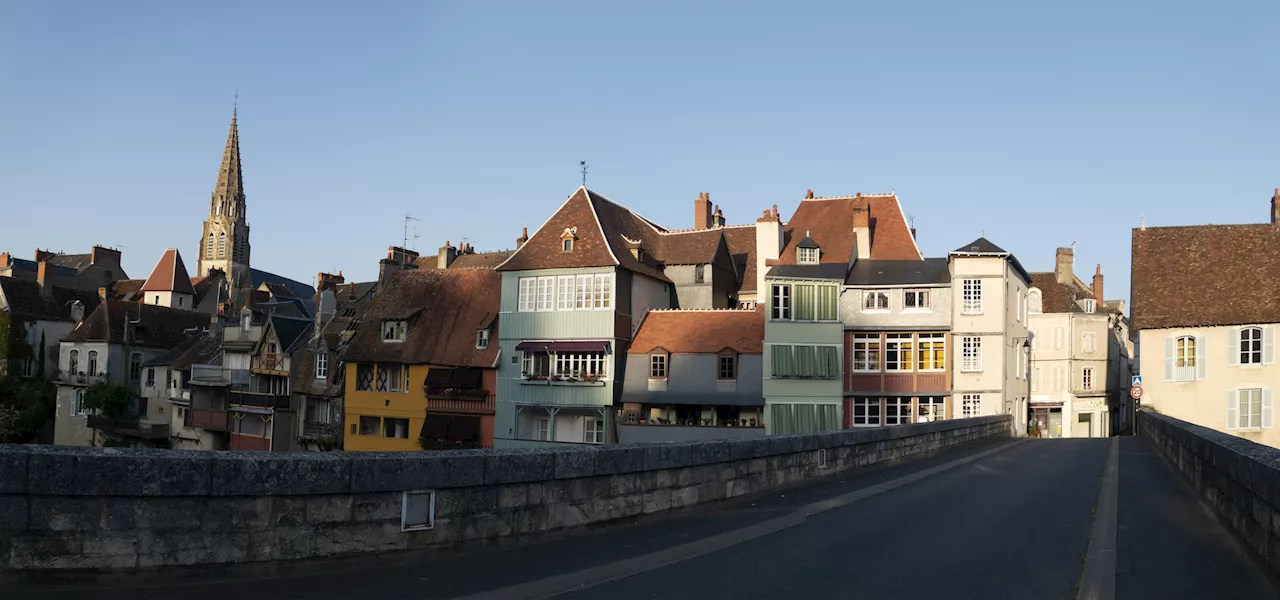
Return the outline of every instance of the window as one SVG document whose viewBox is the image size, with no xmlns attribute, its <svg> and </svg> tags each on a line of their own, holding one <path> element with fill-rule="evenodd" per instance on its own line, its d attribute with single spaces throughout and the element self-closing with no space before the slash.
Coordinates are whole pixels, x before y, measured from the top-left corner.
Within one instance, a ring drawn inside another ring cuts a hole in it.
<svg viewBox="0 0 1280 600">
<path fill-rule="evenodd" d="M 602 274 L 594 276 L 593 288 L 594 294 L 594 308 L 600 309 L 611 307 L 611 279 L 609 274 Z"/>
<path fill-rule="evenodd" d="M 791 287 L 788 285 L 772 285 L 772 309 L 771 318 L 779 320 L 789 320 L 791 317 L 791 301 L 790 297 Z"/>
<path fill-rule="evenodd" d="M 226 236 L 225 232 L 220 232 L 218 236 L 217 247 L 217 258 L 225 258 L 226 254 Z"/>
<path fill-rule="evenodd" d="M 396 418 L 388 417 L 383 420 L 383 434 L 385 438 L 408 439 L 409 420 L 404 418 Z"/>
<path fill-rule="evenodd" d="M 798 248 L 798 264 L 818 264 L 818 254 L 819 256 L 818 248 L 810 248 L 807 247 L 803 248 Z"/>
<path fill-rule="evenodd" d="M 206 258 L 210 259 L 214 258 L 214 254 L 215 238 L 214 234 L 210 232 L 207 239 L 205 252 Z"/>
<path fill-rule="evenodd" d="M 269 342 L 267 345 L 267 350 L 268 354 L 277 354 L 277 344 L 274 342 Z"/>
<path fill-rule="evenodd" d="M 322 347 L 316 351 L 315 358 L 315 379 L 327 379 L 328 375 L 328 357 L 327 350 Z"/>
<path fill-rule="evenodd" d="M 1037 289 L 1033 289 L 1028 292 L 1027 299 L 1027 312 L 1034 314 L 1042 313 L 1042 299 L 1041 292 Z"/>
<path fill-rule="evenodd" d="M 517 309 L 520 312 L 529 312 L 534 311 L 535 307 L 536 285 L 537 281 L 536 278 L 519 278 L 518 306 Z"/>
<path fill-rule="evenodd" d="M 918 371 L 942 371 L 946 369 L 945 334 L 918 334 Z"/>
<path fill-rule="evenodd" d="M 98 363 L 97 359 L 98 355 L 97 351 L 89 351 L 88 356 L 88 375 L 93 376 L 97 374 L 98 367 Z"/>
<path fill-rule="evenodd" d="M 695 283 L 705 283 L 705 265 L 701 264 L 695 265 Z"/>
<path fill-rule="evenodd" d="M 72 416 L 85 416 L 87 413 L 84 403 L 85 389 L 76 389 L 74 393 L 73 402 L 71 409 Z"/>
<path fill-rule="evenodd" d="M 490 331 L 487 329 L 481 329 L 477 331 L 475 347 L 478 349 L 487 349 L 490 338 Z"/>
<path fill-rule="evenodd" d="M 72 349 L 69 354 L 69 367 L 68 371 L 72 374 L 78 374 L 78 362 L 79 354 L 78 350 Z"/>
<path fill-rule="evenodd" d="M 853 365 L 852 370 L 858 372 L 878 372 L 880 368 L 880 334 L 855 334 L 853 341 Z"/>
<path fill-rule="evenodd" d="M 1062 350 L 1065 346 L 1065 328 L 1061 326 L 1055 327 L 1054 348 L 1056 350 Z"/>
<path fill-rule="evenodd" d="M 1082 342 L 1083 340 L 1083 351 L 1088 354 L 1092 354 L 1096 353 L 1096 334 L 1092 332 L 1087 332 L 1083 334 Z"/>
<path fill-rule="evenodd" d="M 885 425 L 903 425 L 911 423 L 911 415 L 912 411 L 911 400 L 909 397 L 892 397 L 886 399 L 885 408 Z"/>
<path fill-rule="evenodd" d="M 146 385 L 149 387 L 155 387 L 155 367 L 148 367 L 146 374 Z"/>
<path fill-rule="evenodd" d="M 907 310 L 927 310 L 931 308 L 930 299 L 930 292 L 927 290 L 906 290 L 904 293 L 904 302 L 903 307 Z"/>
<path fill-rule="evenodd" d="M 379 364 L 377 368 L 377 391 L 382 392 L 401 392 L 403 378 L 402 369 L 402 365 L 396 364 Z"/>
<path fill-rule="evenodd" d="M 537 440 L 547 441 L 550 440 L 549 432 L 550 428 L 550 419 L 546 418 L 541 418 L 537 420 Z"/>
<path fill-rule="evenodd" d="M 1239 364 L 1261 364 L 1263 361 L 1263 329 L 1256 327 L 1248 327 L 1240 330 L 1239 351 Z"/>
<path fill-rule="evenodd" d="M 978 372 L 982 371 L 982 339 L 979 337 L 964 337 L 962 340 L 962 371 L 969 372 Z"/>
<path fill-rule="evenodd" d="M 1266 389 L 1253 388 L 1253 389 L 1228 390 L 1227 429 L 1254 429 L 1271 428 L 1273 424 L 1273 407 L 1272 390 Z"/>
<path fill-rule="evenodd" d="M 773 345 L 771 348 L 771 374 L 773 378 L 786 378 L 791 377 L 795 374 L 793 362 L 793 347 L 788 345 Z"/>
<path fill-rule="evenodd" d="M 573 248 L 573 238 L 566 238 L 562 240 L 562 252 L 572 252 Z"/>
<path fill-rule="evenodd" d="M 556 277 L 538 277 L 536 285 L 536 311 L 542 312 L 554 310 L 554 289 Z"/>
<path fill-rule="evenodd" d="M 962 283 L 962 314 L 982 314 L 983 310 L 982 297 L 982 281 L 978 279 L 964 279 Z"/>
<path fill-rule="evenodd" d="M 857 397 L 852 400 L 853 407 L 852 424 L 855 426 L 877 426 L 881 424 L 880 405 L 880 398 Z"/>
<path fill-rule="evenodd" d="M 30 357 L 22 358 L 21 365 L 21 375 L 24 377 L 32 377 L 34 374 L 36 364 L 35 360 Z"/>
<path fill-rule="evenodd" d="M 557 310 L 566 311 L 575 309 L 575 288 L 574 284 L 575 280 L 575 276 L 561 276 L 557 278 Z"/>
<path fill-rule="evenodd" d="M 141 353 L 132 353 L 130 357 L 130 381 L 138 381 L 141 376 Z"/>
<path fill-rule="evenodd" d="M 555 353 L 555 375 L 566 377 L 578 377 L 591 376 L 602 377 L 607 374 L 607 356 L 602 352 L 576 352 L 572 353 Z"/>
<path fill-rule="evenodd" d="M 611 304 L 611 274 L 596 274 L 594 275 L 579 275 L 576 279 L 576 310 L 589 310 L 599 308 L 609 308 Z"/>
<path fill-rule="evenodd" d="M 550 375 L 550 354 L 543 352 L 524 352 L 522 358 L 522 373 L 525 378 L 544 378 Z"/>
<path fill-rule="evenodd" d="M 602 418 L 586 417 L 584 420 L 584 443 L 603 444 L 605 440 L 604 422 Z"/>
<path fill-rule="evenodd" d="M 837 348 L 832 346 L 817 346 L 817 354 L 816 377 L 820 379 L 835 379 L 840 377 L 840 368 Z"/>
<path fill-rule="evenodd" d="M 1171 378 L 1180 381 L 1196 380 L 1197 360 L 1197 338 L 1193 336 L 1182 336 L 1175 339 L 1173 350 L 1173 364 L 1175 368 Z"/>
<path fill-rule="evenodd" d="M 180 295 L 179 297 L 178 295 L 178 301 L 179 307 L 183 307 L 184 305 L 184 297 Z"/>
<path fill-rule="evenodd" d="M 407 332 L 407 323 L 403 320 L 386 320 L 382 322 L 382 338 L 383 342 L 401 342 L 405 340 Z"/>
<path fill-rule="evenodd" d="M 981 399 L 979 394 L 964 394 L 962 397 L 962 417 L 975 417 L 981 415 Z"/>
<path fill-rule="evenodd" d="M 376 416 L 359 416 L 359 435 L 370 436 L 375 436 L 379 434 L 380 424 L 380 418 Z"/>
<path fill-rule="evenodd" d="M 1093 391 L 1093 368 L 1083 368 L 1082 389 L 1086 391 Z"/>
<path fill-rule="evenodd" d="M 664 354 L 651 355 L 651 360 L 650 379 L 667 379 L 667 356 Z"/>
<path fill-rule="evenodd" d="M 885 345 L 885 370 L 889 372 L 900 371 L 911 371 L 913 360 L 913 334 L 886 334 Z"/>
<path fill-rule="evenodd" d="M 434 528 L 434 514 L 435 502 L 434 491 L 403 491 L 402 496 L 402 531 L 428 530 Z"/>
<path fill-rule="evenodd" d="M 889 306 L 887 293 L 883 292 L 869 291 L 863 292 L 863 310 L 867 311 L 888 310 Z"/>
<path fill-rule="evenodd" d="M 356 379 L 356 391 L 373 391 L 373 381 L 374 369 L 372 364 L 358 364 L 356 370 L 357 370 Z"/>
<path fill-rule="evenodd" d="M 718 380 L 734 380 L 736 377 L 736 356 L 732 355 L 720 355 L 719 360 Z"/>
<path fill-rule="evenodd" d="M 921 422 L 930 422 L 945 419 L 945 398 L 938 396 L 932 397 L 921 397 L 917 399 L 917 413 Z"/>
<path fill-rule="evenodd" d="M 1034 368 L 1033 389 L 1037 391 L 1043 391 L 1042 367 L 1036 365 Z"/>
<path fill-rule="evenodd" d="M 1096 299 L 1084 299 L 1082 303 L 1084 312 L 1087 313 L 1094 313 L 1096 310 Z"/>
</svg>

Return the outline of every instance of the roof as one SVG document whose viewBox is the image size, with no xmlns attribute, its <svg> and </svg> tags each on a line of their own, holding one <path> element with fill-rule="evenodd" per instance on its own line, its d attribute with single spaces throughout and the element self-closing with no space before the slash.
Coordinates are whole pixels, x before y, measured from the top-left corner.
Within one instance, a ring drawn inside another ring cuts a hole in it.
<svg viewBox="0 0 1280 600">
<path fill-rule="evenodd" d="M 291 389 L 296 393 L 330 397 L 341 397 L 343 393 L 343 371 L 341 367 L 341 357 L 357 332 L 366 309 L 370 306 L 372 296 L 363 295 L 350 299 L 335 292 L 335 312 L 329 317 L 321 316 L 323 324 L 320 336 L 304 343 L 291 361 Z M 328 377 L 320 381 L 314 378 L 316 353 L 322 350 L 327 353 L 328 361 Z"/>
<path fill-rule="evenodd" d="M 294 298 L 298 297 L 288 286 L 278 283 L 274 283 L 269 281 L 263 283 L 262 286 L 273 296 L 284 298 Z"/>
<path fill-rule="evenodd" d="M 762 354 L 765 326 L 763 309 L 753 310 L 653 310 L 647 313 L 628 350 L 629 354 L 646 354 L 659 347 L 671 353 L 716 353 L 728 348 L 743 354 Z"/>
<path fill-rule="evenodd" d="M 757 282 L 756 247 L 756 226 L 732 226 L 720 228 L 724 235 L 731 255 L 739 271 L 739 292 L 756 291 Z"/>
<path fill-rule="evenodd" d="M 268 326 L 274 331 L 282 352 L 287 354 L 293 351 L 299 342 L 307 341 L 304 334 L 309 334 L 314 325 L 313 321 L 309 319 L 273 315 L 268 318 Z"/>
<path fill-rule="evenodd" d="M 55 286 L 50 290 L 50 297 L 41 294 L 41 288 L 38 282 L 8 277 L 0 277 L 0 292 L 8 304 L 8 311 L 15 316 L 36 320 L 72 321 L 69 304 L 78 300 L 84 305 L 86 315 L 90 314 L 102 300 L 96 293 Z"/>
<path fill-rule="evenodd" d="M 449 265 L 448 269 L 465 269 L 469 268 L 492 269 L 510 257 L 516 251 L 510 250 L 505 251 L 501 251 L 482 253 L 468 253 L 458 255 L 453 262 Z M 434 268 L 435 264 L 430 265 Z"/>
<path fill-rule="evenodd" d="M 145 292 L 163 291 L 187 294 L 195 297 L 196 293 L 186 268 L 177 249 L 169 248 L 164 253 L 150 275 L 145 281 L 141 289 Z"/>
<path fill-rule="evenodd" d="M 1081 299 L 1094 298 L 1093 290 L 1072 274 L 1070 283 L 1064 284 L 1059 282 L 1055 273 L 1051 272 L 1031 273 L 1031 285 L 1041 291 L 1041 313 L 1052 313 L 1084 312 L 1082 307 L 1076 301 Z M 1118 314 L 1120 310 L 1100 301 L 1097 306 L 1098 312 Z"/>
<path fill-rule="evenodd" d="M 117 300 L 127 300 L 131 301 L 140 298 L 144 280 L 121 280 L 113 283 L 111 288 L 112 292 L 112 299 Z"/>
<path fill-rule="evenodd" d="M 802 240 L 810 237 L 820 248 L 820 263 L 848 263 L 856 248 L 855 236 L 852 235 L 854 214 L 858 209 L 869 210 L 870 258 L 877 260 L 919 260 L 923 258 L 918 249 L 895 194 L 880 195 L 861 195 L 850 197 L 806 198 L 801 201 L 791 219 L 784 225 L 784 237 L 786 244 L 775 264 L 796 264 L 796 249 Z"/>
<path fill-rule="evenodd" d="M 491 316 L 500 309 L 501 276 L 497 271 L 480 269 L 457 270 L 409 270 L 396 272 L 376 295 L 363 316 L 363 321 L 376 325 L 360 327 L 342 358 L 347 361 L 486 367 L 493 367 L 498 355 L 498 344 L 492 341 L 486 349 L 475 349 L 477 330 L 492 321 Z M 408 326 L 407 339 L 402 343 L 389 343 L 381 341 L 381 329 L 376 323 L 389 315 L 407 315 Z M 491 334 L 491 340 L 497 340 L 496 332 Z"/>
<path fill-rule="evenodd" d="M 1017 273 L 1021 274 L 1024 280 L 1030 283 L 1031 277 L 1029 273 L 1021 264 L 1015 255 L 1001 248 L 988 240 L 984 237 L 980 237 L 972 242 L 952 251 L 951 255 L 989 254 L 1008 258 Z"/>
<path fill-rule="evenodd" d="M 1177 327 L 1214 326 L 1280 322 L 1280 259 L 1280 226 L 1269 224 L 1242 224 L 1139 228 L 1132 231 L 1131 300 L 1130 313 L 1133 330 Z"/>
<path fill-rule="evenodd" d="M 860 260 L 855 263 L 844 281 L 848 285 L 924 285 L 949 283 L 951 279 L 947 258 L 928 258 L 923 260 Z"/>
<path fill-rule="evenodd" d="M 337 284 L 335 291 L 335 295 L 340 302 L 348 298 L 355 300 L 365 299 L 376 288 L 377 282 L 374 281 L 370 282 L 366 282 L 343 284 Z"/>
<path fill-rule="evenodd" d="M 56 265 L 73 269 L 79 271 L 91 265 L 92 254 L 86 253 L 84 254 L 55 254 L 46 258 L 46 262 Z"/>
<path fill-rule="evenodd" d="M 145 362 L 142 366 L 162 366 L 181 370 L 189 367 L 194 364 L 204 364 L 220 352 L 220 339 L 207 331 L 203 331 L 197 334 L 188 334 L 184 340 L 168 351 Z"/>
<path fill-rule="evenodd" d="M 250 278 L 253 286 L 256 288 L 267 282 L 282 284 L 288 288 L 296 297 L 303 298 L 308 298 L 313 297 L 315 293 L 315 289 L 311 286 L 304 283 L 264 271 L 258 269 L 250 268 Z"/>
<path fill-rule="evenodd" d="M 775 265 L 768 270 L 766 276 L 770 278 L 826 279 L 839 280 L 843 281 L 846 277 L 848 267 L 847 263 L 827 263 L 823 264 L 791 264 Z"/>
<path fill-rule="evenodd" d="M 125 322 L 137 321 L 136 325 L 143 335 L 130 341 L 133 345 L 149 347 L 170 348 L 179 344 L 187 337 L 186 330 L 209 327 L 210 317 L 206 314 L 154 305 L 109 300 L 102 303 L 74 330 L 62 340 L 73 342 L 102 341 L 116 343 L 124 342 Z"/>
<path fill-rule="evenodd" d="M 38 263 L 35 261 L 10 256 L 10 265 L 17 270 L 23 270 L 33 272 L 38 272 Z M 73 277 L 79 272 L 73 267 L 62 266 L 51 260 L 46 260 L 53 267 L 52 274 L 56 276 Z"/>
<path fill-rule="evenodd" d="M 723 230 L 719 228 L 664 233 L 658 237 L 659 247 L 646 248 L 646 252 L 659 257 L 665 265 L 689 265 L 714 263 L 723 236 Z"/>
</svg>

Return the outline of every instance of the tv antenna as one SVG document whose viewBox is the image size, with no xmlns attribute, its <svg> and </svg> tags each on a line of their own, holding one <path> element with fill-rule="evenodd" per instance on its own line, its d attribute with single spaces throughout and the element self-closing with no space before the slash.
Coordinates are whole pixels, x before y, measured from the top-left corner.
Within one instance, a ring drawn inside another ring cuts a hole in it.
<svg viewBox="0 0 1280 600">
<path fill-rule="evenodd" d="M 586 160 L 582 159 L 579 163 L 580 171 L 581 173 L 582 187 L 586 186 L 588 167 Z"/>
<path fill-rule="evenodd" d="M 410 221 L 418 221 L 420 220 L 409 215 L 407 213 L 404 217 L 404 235 L 402 243 L 402 248 L 409 249 L 409 242 L 410 238 L 409 231 L 409 227 Z M 412 237 L 416 249 L 416 241 L 419 237 L 417 229 L 415 224 Z"/>
</svg>

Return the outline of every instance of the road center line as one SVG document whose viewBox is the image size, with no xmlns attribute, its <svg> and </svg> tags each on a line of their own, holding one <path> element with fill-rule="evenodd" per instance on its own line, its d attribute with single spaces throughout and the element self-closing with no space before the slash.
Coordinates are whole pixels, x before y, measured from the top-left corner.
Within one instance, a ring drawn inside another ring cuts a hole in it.
<svg viewBox="0 0 1280 600">
<path fill-rule="evenodd" d="M 1118 507 L 1118 481 L 1119 437 L 1112 437 L 1110 449 L 1091 534 L 1077 600 L 1114 600 L 1116 591 L 1116 567 L 1117 561 L 1116 546 Z"/>
</svg>

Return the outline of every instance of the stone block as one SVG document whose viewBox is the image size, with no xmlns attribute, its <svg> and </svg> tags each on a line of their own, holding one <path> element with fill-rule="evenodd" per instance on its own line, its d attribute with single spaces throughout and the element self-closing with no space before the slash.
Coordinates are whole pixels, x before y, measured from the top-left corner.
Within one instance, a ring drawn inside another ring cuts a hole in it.
<svg viewBox="0 0 1280 600">
<path fill-rule="evenodd" d="M 344 494 L 340 495 L 314 496 L 305 498 L 306 506 L 305 510 L 307 522 L 311 524 L 319 524 L 351 522 L 353 513 L 352 499 L 350 495 Z"/>
<path fill-rule="evenodd" d="M 453 488 L 436 491 L 435 502 L 436 517 L 464 517 L 468 515 L 490 512 L 497 510 L 498 500 L 498 491 L 496 487 L 474 487 L 470 488 Z"/>
<path fill-rule="evenodd" d="M 0 494 L 25 494 L 28 490 L 28 470 L 29 454 L 23 446 L 0 444 Z"/>
<path fill-rule="evenodd" d="M 544 491 L 547 487 L 559 485 L 553 482 L 537 482 L 528 484 L 528 494 L 527 505 L 538 505 L 546 503 L 546 496 Z"/>
<path fill-rule="evenodd" d="M 29 524 L 30 516 L 27 496 L 0 494 L 0 532 L 4 533 L 0 538 L 27 530 Z M 5 556 L 0 553 L 0 557 Z"/>
<path fill-rule="evenodd" d="M 274 499 L 269 497 L 212 497 L 206 499 L 203 523 L 204 529 L 209 531 L 265 530 L 273 524 Z"/>
<path fill-rule="evenodd" d="M 536 533 L 546 531 L 550 528 L 550 512 L 546 505 L 525 507 L 512 511 L 513 534 L 521 534 Z"/>
<path fill-rule="evenodd" d="M 541 450 L 505 450 L 487 452 L 484 456 L 484 485 L 492 485 L 546 480 L 554 478 L 555 451 Z"/>
<path fill-rule="evenodd" d="M 608 496 L 618 496 L 636 493 L 640 491 L 637 474 L 627 474 L 623 475 L 613 475 L 608 478 L 609 483 Z"/>
<path fill-rule="evenodd" d="M 220 452 L 213 455 L 211 467 L 211 495 L 232 496 L 339 494 L 351 492 L 352 460 L 349 455 L 338 453 L 288 453 Z"/>
<path fill-rule="evenodd" d="M 305 497 L 273 497 L 271 501 L 271 507 L 270 528 L 291 527 L 299 527 L 307 524 L 307 506 Z"/>
<path fill-rule="evenodd" d="M 670 489 L 663 489 L 643 494 L 643 502 L 642 513 L 647 514 L 670 510 L 673 506 L 673 491 Z"/>
<path fill-rule="evenodd" d="M 730 444 L 725 441 L 709 441 L 707 442 L 697 442 L 688 444 L 691 456 L 689 465 L 708 465 L 730 461 Z"/>
<path fill-rule="evenodd" d="M 208 565 L 247 562 L 250 558 L 250 539 L 252 534 L 247 532 L 229 533 L 171 531 L 162 533 L 147 533 L 139 535 L 138 546 L 138 567 L 147 567 L 183 565 Z"/>
<path fill-rule="evenodd" d="M 581 503 L 557 503 L 547 505 L 548 515 L 548 526 L 553 529 L 579 526 L 588 524 L 594 521 L 594 510 L 591 501 Z"/>
<path fill-rule="evenodd" d="M 296 528 L 284 528 L 266 531 L 257 531 L 249 533 L 249 559 L 255 561 L 266 561 L 296 559 L 312 557 L 316 555 L 316 537 L 314 529 L 303 527 Z"/>
<path fill-rule="evenodd" d="M 382 523 L 366 523 L 316 527 L 315 532 L 316 556 L 332 556 L 401 550 L 407 549 L 408 539 L 401 530 L 399 523 L 392 524 Z"/>
<path fill-rule="evenodd" d="M 596 455 L 596 460 L 594 472 L 596 476 L 629 473 L 644 470 L 645 466 L 645 450 L 643 446 L 631 445 L 617 445 L 598 448 Z"/>
<path fill-rule="evenodd" d="M 139 499 L 135 501 L 136 506 L 137 528 L 145 530 L 158 531 L 201 529 L 205 511 L 205 499 L 199 498 L 181 497 L 177 498 L 155 498 Z"/>
<path fill-rule="evenodd" d="M 462 538 L 465 541 L 484 540 L 497 538 L 511 535 L 514 531 L 514 516 L 512 512 L 505 511 L 500 513 L 493 513 L 478 515 L 464 520 Z"/>
<path fill-rule="evenodd" d="M 728 448 L 729 456 L 729 460 L 734 461 L 741 461 L 753 458 L 756 454 L 756 448 L 758 443 L 767 438 L 751 438 L 753 439 L 730 440 L 725 442 Z"/>
<path fill-rule="evenodd" d="M 52 450 L 39 445 L 31 451 L 28 464 L 28 488 L 32 494 L 72 496 L 203 496 L 210 493 L 212 453 L 206 452 L 147 449 L 83 448 Z"/>
<path fill-rule="evenodd" d="M 37 496 L 29 496 L 29 530 L 36 531 L 71 532 L 76 531 L 97 531 L 101 529 L 102 503 L 101 498 L 50 496 Z"/>
<path fill-rule="evenodd" d="M 696 495 L 698 502 L 706 502 L 722 500 L 726 499 L 726 495 L 728 487 L 728 479 L 721 481 L 710 481 L 704 482 L 698 485 Z M 676 507 L 676 498 L 673 494 L 673 507 Z"/>
<path fill-rule="evenodd" d="M 528 484 L 510 484 L 497 487 L 498 498 L 497 509 L 506 509 L 522 507 L 528 503 Z"/>
<path fill-rule="evenodd" d="M 678 508 L 691 506 L 700 502 L 700 494 L 702 487 L 699 485 L 694 485 L 672 490 L 671 497 L 671 508 Z"/>
<path fill-rule="evenodd" d="M 373 522 L 399 522 L 402 517 L 402 494 L 398 492 L 380 492 L 382 493 L 355 494 L 352 499 L 353 521 L 358 523 Z M 438 491 L 436 496 L 437 500 L 437 510 L 442 493 Z"/>
<path fill-rule="evenodd" d="M 431 452 L 378 452 L 358 453 L 352 457 L 352 470 L 351 491 L 356 493 L 412 490 L 422 490 L 476 486 L 484 484 L 485 456 L 483 452 L 471 450 L 452 450 Z"/>
<path fill-rule="evenodd" d="M 82 541 L 82 536 L 66 534 L 48 536 L 15 537 L 10 540 L 10 560 L 8 566 L 17 569 L 129 569 L 137 566 L 136 546 L 132 536 L 103 536 L 91 541 Z"/>
<path fill-rule="evenodd" d="M 594 448 L 565 450 L 555 453 L 554 477 L 559 479 L 595 476 L 597 456 L 598 450 Z"/>
</svg>

